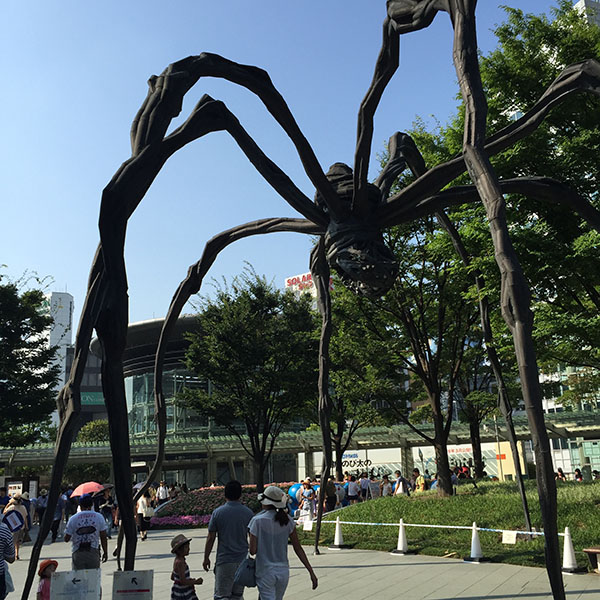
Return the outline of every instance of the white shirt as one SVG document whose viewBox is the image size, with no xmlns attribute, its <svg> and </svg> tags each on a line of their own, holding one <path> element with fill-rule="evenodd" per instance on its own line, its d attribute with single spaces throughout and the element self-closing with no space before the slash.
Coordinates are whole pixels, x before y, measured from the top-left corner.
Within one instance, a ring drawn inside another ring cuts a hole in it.
<svg viewBox="0 0 600 600">
<path fill-rule="evenodd" d="M 382 496 L 386 496 L 391 494 L 392 488 L 392 484 L 388 482 L 386 483 L 382 483 Z"/>
<path fill-rule="evenodd" d="M 359 494 L 359 488 L 358 484 L 354 481 L 350 481 L 348 484 L 348 489 L 347 487 L 348 492 L 348 496 L 358 496 Z"/>
<path fill-rule="evenodd" d="M 293 519 L 289 518 L 287 525 L 283 526 L 278 523 L 275 519 L 275 510 L 264 510 L 253 517 L 248 526 L 249 532 L 257 538 L 256 569 L 256 574 L 258 578 L 273 568 L 282 567 L 287 569 L 289 564 L 287 556 L 288 546 L 288 539 L 295 526 Z"/>
<path fill-rule="evenodd" d="M 168 497 L 168 488 L 165 486 L 160 486 L 157 488 L 156 495 L 157 499 L 162 500 L 169 498 Z"/>
<path fill-rule="evenodd" d="M 70 517 L 65 529 L 65 534 L 71 535 L 72 547 L 72 552 L 75 552 L 79 547 L 81 543 L 90 543 L 91 548 L 98 549 L 100 540 L 100 532 L 107 530 L 106 521 L 102 515 L 92 510 L 84 510 Z"/>
</svg>

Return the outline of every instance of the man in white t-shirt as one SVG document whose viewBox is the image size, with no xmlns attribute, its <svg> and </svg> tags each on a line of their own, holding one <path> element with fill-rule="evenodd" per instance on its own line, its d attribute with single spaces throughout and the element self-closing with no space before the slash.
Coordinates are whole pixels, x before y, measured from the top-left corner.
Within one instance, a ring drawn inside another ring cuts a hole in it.
<svg viewBox="0 0 600 600">
<path fill-rule="evenodd" d="M 93 498 L 87 495 L 81 497 L 79 504 L 81 511 L 70 517 L 65 530 L 64 542 L 72 541 L 72 570 L 89 569 L 96 569 L 100 567 L 100 545 L 102 549 L 102 562 L 107 562 L 107 525 L 103 516 L 93 510 Z"/>
</svg>

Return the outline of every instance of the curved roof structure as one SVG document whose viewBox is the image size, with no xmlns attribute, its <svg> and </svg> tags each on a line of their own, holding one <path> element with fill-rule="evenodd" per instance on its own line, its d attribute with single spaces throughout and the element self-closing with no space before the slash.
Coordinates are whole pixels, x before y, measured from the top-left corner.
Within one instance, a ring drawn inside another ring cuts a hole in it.
<svg viewBox="0 0 600 600">
<path fill-rule="evenodd" d="M 125 377 L 152 371 L 154 367 L 154 360 L 160 334 L 164 319 L 160 318 L 130 324 L 128 328 L 126 349 L 123 356 L 124 373 Z M 196 317 L 192 315 L 184 315 L 178 319 L 174 334 L 167 344 L 167 350 L 165 354 L 165 369 L 180 367 L 189 343 L 184 336 L 185 332 L 193 331 L 196 323 Z M 95 356 L 101 357 L 99 340 L 95 337 L 90 344 L 91 351 Z"/>
</svg>

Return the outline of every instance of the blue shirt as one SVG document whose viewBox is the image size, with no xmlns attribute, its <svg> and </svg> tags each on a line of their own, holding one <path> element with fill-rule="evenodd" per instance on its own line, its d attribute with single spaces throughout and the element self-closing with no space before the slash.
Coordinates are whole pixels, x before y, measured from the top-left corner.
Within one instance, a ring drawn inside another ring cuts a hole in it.
<svg viewBox="0 0 600 600">
<path fill-rule="evenodd" d="M 213 511 L 208 527 L 209 532 L 216 532 L 218 539 L 217 555 L 215 564 L 239 563 L 246 557 L 248 550 L 247 532 L 249 523 L 254 515 L 251 509 L 237 501 L 227 501 L 225 505 L 219 507 Z"/>
<path fill-rule="evenodd" d="M 61 494 L 58 499 L 54 513 L 53 521 L 54 520 L 59 520 L 62 518 L 66 503 L 65 496 Z"/>
</svg>

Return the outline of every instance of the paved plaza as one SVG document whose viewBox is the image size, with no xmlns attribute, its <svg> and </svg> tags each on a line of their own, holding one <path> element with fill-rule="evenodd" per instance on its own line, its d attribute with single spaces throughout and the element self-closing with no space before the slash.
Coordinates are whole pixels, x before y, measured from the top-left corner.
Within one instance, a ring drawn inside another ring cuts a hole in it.
<svg viewBox="0 0 600 600">
<path fill-rule="evenodd" d="M 411 600 L 446 600 L 455 599 L 474 600 L 485 598 L 500 600 L 519 598 L 530 600 L 551 599 L 546 573 L 543 569 L 489 563 L 473 564 L 454 559 L 446 559 L 421 555 L 397 556 L 382 552 L 362 550 L 324 550 L 320 556 L 312 556 L 311 549 L 305 548 L 319 579 L 319 588 L 313 592 L 310 588 L 310 578 L 289 547 L 291 576 L 286 598 L 290 600 L 364 598 Z M 214 574 L 203 572 L 201 566 L 207 529 L 173 530 L 150 531 L 147 541 L 138 543 L 137 570 L 154 569 L 154 599 L 166 600 L 170 597 L 170 576 L 173 558 L 170 552 L 170 541 L 175 533 L 183 533 L 193 539 L 188 563 L 194 577 L 204 576 L 204 584 L 196 588 L 199 600 L 212 599 Z M 600 575 L 565 575 L 568 600 L 600 600 Z M 16 592 L 8 596 L 8 600 L 20 598 L 32 545 L 23 546 L 22 559 L 9 567 L 15 583 Z M 44 545 L 41 559 L 52 558 L 59 561 L 59 570 L 70 570 L 70 544 L 59 542 Z M 112 574 L 116 567 L 116 560 L 112 558 L 102 566 L 103 599 L 112 599 Z M 247 600 L 256 600 L 257 589 L 249 589 L 245 596 Z M 109 541 L 109 555 L 114 548 L 115 538 Z M 35 598 L 37 580 L 30 598 Z"/>
</svg>

